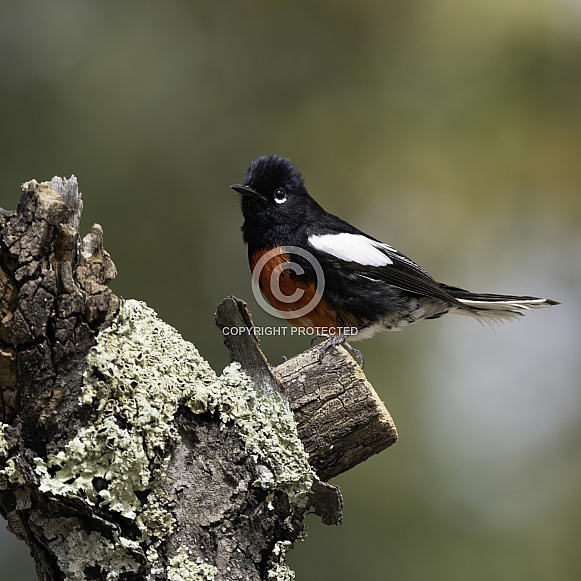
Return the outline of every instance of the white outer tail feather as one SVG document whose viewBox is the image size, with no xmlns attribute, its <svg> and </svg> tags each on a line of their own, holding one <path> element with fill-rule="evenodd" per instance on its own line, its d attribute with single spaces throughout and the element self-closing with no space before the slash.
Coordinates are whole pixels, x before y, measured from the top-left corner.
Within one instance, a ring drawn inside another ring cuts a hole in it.
<svg viewBox="0 0 581 581">
<path fill-rule="evenodd" d="M 456 309 L 449 312 L 455 314 L 469 315 L 477 318 L 481 317 L 484 319 L 493 322 L 500 322 L 522 316 L 528 311 L 539 308 L 544 308 L 552 306 L 556 302 L 541 298 L 513 300 L 502 300 L 490 301 L 465 299 L 457 298 L 458 301 L 476 311 L 476 313 L 461 309 Z"/>
</svg>

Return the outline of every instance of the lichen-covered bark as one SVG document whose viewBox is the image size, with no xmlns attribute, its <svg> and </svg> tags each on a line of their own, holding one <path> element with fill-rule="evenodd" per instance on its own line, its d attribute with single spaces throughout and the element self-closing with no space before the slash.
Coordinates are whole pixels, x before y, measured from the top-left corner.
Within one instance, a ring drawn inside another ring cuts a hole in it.
<svg viewBox="0 0 581 581">
<path fill-rule="evenodd" d="M 74 179 L 64 181 L 56 178 L 50 183 L 27 182 L 16 211 L 0 213 L 0 388 L 0 510 L 8 520 L 10 529 L 27 542 L 35 559 L 40 579 L 267 579 L 274 569 L 284 568 L 279 542 L 293 542 L 302 531 L 302 518 L 313 476 L 286 402 L 275 394 L 264 394 L 233 364 L 219 378 L 193 347 L 140 302 L 119 300 L 106 285 L 115 274 L 114 264 L 103 248 L 101 228 L 96 225 L 82 241 L 78 231 L 83 204 Z"/>
<path fill-rule="evenodd" d="M 89 509 L 105 520 L 118 525 L 111 538 L 98 534 L 75 536 L 77 546 L 97 545 L 98 552 L 68 552 L 65 571 L 71 578 L 80 565 L 101 569 L 101 574 L 119 572 L 167 578 L 167 563 L 181 551 L 190 560 L 189 569 L 203 562 L 220 578 L 234 578 L 261 579 L 268 566 L 268 555 L 278 540 L 294 541 L 302 530 L 301 518 L 305 508 L 313 477 L 290 411 L 281 398 L 255 389 L 251 381 L 232 363 L 219 378 L 193 347 L 142 303 L 125 300 L 112 326 L 101 334 L 89 354 L 79 401 L 98 410 L 92 423 L 79 431 L 60 453 L 35 461 L 40 491 L 62 499 L 83 498 Z"/>
</svg>

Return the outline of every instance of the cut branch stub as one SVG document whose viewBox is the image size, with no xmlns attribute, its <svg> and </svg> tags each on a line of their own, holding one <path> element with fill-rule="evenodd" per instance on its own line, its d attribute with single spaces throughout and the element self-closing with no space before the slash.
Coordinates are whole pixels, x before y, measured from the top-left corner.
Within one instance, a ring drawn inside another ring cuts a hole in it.
<svg viewBox="0 0 581 581">
<path fill-rule="evenodd" d="M 360 367 L 344 348 L 340 346 L 327 352 L 323 360 L 319 361 L 320 347 L 314 347 L 275 367 L 274 372 L 283 385 L 296 421 L 299 435 L 309 456 L 311 464 L 322 479 L 327 480 L 350 469 L 393 444 L 397 439 L 397 431 L 392 418 Z"/>
</svg>

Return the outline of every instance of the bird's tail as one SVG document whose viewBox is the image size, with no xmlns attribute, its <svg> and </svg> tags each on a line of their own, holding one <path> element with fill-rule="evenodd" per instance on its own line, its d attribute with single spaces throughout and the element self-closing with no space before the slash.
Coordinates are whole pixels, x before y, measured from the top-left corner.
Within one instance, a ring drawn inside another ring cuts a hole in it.
<svg viewBox="0 0 581 581">
<path fill-rule="evenodd" d="M 559 304 L 559 302 L 551 299 L 542 298 L 530 296 L 521 296 L 473 293 L 462 289 L 445 285 L 441 285 L 442 289 L 444 290 L 467 308 L 466 309 L 460 308 L 453 311 L 456 314 L 472 315 L 478 317 L 480 316 L 487 320 L 500 322 L 522 316 L 532 309 L 543 308 Z"/>
</svg>

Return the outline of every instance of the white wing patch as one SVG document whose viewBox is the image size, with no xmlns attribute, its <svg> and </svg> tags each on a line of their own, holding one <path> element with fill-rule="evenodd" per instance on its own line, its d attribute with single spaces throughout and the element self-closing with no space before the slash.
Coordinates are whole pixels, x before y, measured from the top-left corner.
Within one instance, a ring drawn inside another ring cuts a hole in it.
<svg viewBox="0 0 581 581">
<path fill-rule="evenodd" d="M 358 263 L 362 265 L 378 267 L 393 264 L 393 260 L 384 251 L 395 251 L 389 245 L 379 242 L 373 240 L 361 235 L 348 233 L 313 235 L 309 236 L 308 241 L 315 249 L 333 256 L 341 260 Z"/>
</svg>

